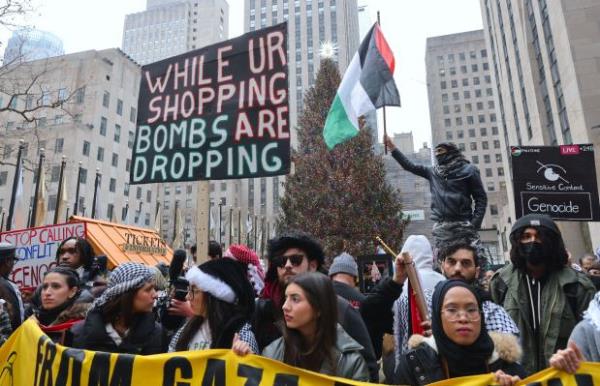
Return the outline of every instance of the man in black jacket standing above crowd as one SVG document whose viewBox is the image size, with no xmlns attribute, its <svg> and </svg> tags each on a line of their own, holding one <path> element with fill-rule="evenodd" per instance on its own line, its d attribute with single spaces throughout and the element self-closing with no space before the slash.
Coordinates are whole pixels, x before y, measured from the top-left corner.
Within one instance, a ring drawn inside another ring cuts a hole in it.
<svg viewBox="0 0 600 386">
<path fill-rule="evenodd" d="M 481 225 L 485 214 L 487 203 L 487 196 L 482 183 L 478 168 L 468 161 L 454 143 L 449 142 L 438 144 L 434 150 L 436 161 L 436 165 L 432 167 L 414 164 L 402 153 L 398 150 L 390 137 L 386 136 L 384 140 L 392 155 L 404 169 L 429 181 L 432 199 L 431 208 L 431 219 L 435 222 L 432 232 L 437 250 L 444 248 L 449 244 L 460 242 L 479 246 L 479 237 L 477 232 Z M 480 258 L 485 258 L 483 253 L 478 253 Z M 486 264 L 477 264 L 482 267 Z"/>
</svg>

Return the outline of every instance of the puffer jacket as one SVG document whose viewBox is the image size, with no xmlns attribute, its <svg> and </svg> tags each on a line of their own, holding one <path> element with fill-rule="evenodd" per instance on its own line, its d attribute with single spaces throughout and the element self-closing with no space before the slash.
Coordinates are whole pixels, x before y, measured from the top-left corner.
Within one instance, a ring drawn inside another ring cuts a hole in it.
<svg viewBox="0 0 600 386">
<path fill-rule="evenodd" d="M 493 301 L 503 307 L 519 327 L 522 345 L 527 348 L 528 352 L 523 361 L 523 365 L 528 373 L 534 373 L 548 367 L 548 362 L 553 353 L 566 347 L 570 335 L 578 321 L 582 319 L 583 313 L 596 292 L 593 285 L 585 275 L 567 267 L 557 272 L 550 274 L 543 282 L 540 301 L 541 316 L 539 335 L 534 334 L 531 319 L 531 308 L 526 281 L 526 274 L 515 268 L 512 264 L 508 264 L 495 274 L 490 283 L 490 293 Z"/>
<path fill-rule="evenodd" d="M 431 219 L 436 222 L 447 221 L 469 221 L 475 229 L 479 229 L 483 220 L 487 204 L 487 196 L 477 167 L 470 163 L 465 164 L 457 170 L 449 174 L 446 179 L 436 173 L 433 167 L 414 164 L 402 153 L 398 149 L 394 149 L 391 154 L 404 169 L 429 181 L 431 196 Z M 475 202 L 474 209 L 471 203 Z"/>
<path fill-rule="evenodd" d="M 409 341 L 409 351 L 401 356 L 392 380 L 386 380 L 394 384 L 425 385 L 446 379 L 446 375 L 438 353 L 436 343 L 433 337 L 426 338 L 421 335 L 413 335 Z M 523 354 L 516 337 L 510 334 L 505 334 L 490 332 L 489 334 L 494 343 L 494 351 L 486 367 L 482 367 L 481 374 L 502 370 L 505 373 L 525 378 L 526 374 L 523 368 L 518 362 Z"/>
<path fill-rule="evenodd" d="M 323 374 L 327 374 L 354 380 L 369 382 L 369 374 L 365 360 L 360 352 L 364 348 L 350 337 L 338 323 L 337 328 L 337 338 L 335 350 L 335 357 L 337 357 L 337 367 L 334 374 L 328 363 L 324 363 L 319 372 Z M 284 357 L 285 344 L 283 338 L 279 338 L 263 349 L 262 356 L 267 357 L 282 362 Z"/>
</svg>

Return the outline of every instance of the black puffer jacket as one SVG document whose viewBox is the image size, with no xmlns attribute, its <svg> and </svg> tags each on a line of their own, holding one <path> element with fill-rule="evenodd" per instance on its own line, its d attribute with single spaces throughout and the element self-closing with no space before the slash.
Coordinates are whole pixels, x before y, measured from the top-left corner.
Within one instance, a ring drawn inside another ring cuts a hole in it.
<svg viewBox="0 0 600 386">
<path fill-rule="evenodd" d="M 73 347 L 97 351 L 101 351 L 115 353 L 122 353 L 148 355 L 167 352 L 167 341 L 161 326 L 155 322 L 154 313 L 145 313 L 138 316 L 130 328 L 130 332 L 118 346 L 108 334 L 105 327 L 101 314 L 98 310 L 93 310 L 88 313 L 86 319 L 72 328 L 73 338 Z"/>
<path fill-rule="evenodd" d="M 475 229 L 479 229 L 483 220 L 487 204 L 487 196 L 482 183 L 478 168 L 470 163 L 466 163 L 456 171 L 449 174 L 448 178 L 443 178 L 435 172 L 434 167 L 414 164 L 396 148 L 391 154 L 404 169 L 429 181 L 432 199 L 431 208 L 431 219 L 436 222 L 443 221 L 470 221 Z M 475 202 L 474 209 L 471 203 Z"/>
<path fill-rule="evenodd" d="M 385 381 L 395 384 L 425 385 L 446 379 L 446 376 L 433 337 L 425 338 L 421 335 L 414 335 L 409 341 L 409 347 L 411 350 L 401 356 L 394 375 L 394 379 Z M 485 374 L 501 370 L 507 374 L 519 376 L 522 380 L 527 374 L 523 368 L 518 362 L 522 354 L 521 349 L 516 337 L 509 334 L 503 334 L 491 332 L 490 336 L 494 342 L 495 349 L 489 364 L 481 369 L 481 374 Z"/>
</svg>

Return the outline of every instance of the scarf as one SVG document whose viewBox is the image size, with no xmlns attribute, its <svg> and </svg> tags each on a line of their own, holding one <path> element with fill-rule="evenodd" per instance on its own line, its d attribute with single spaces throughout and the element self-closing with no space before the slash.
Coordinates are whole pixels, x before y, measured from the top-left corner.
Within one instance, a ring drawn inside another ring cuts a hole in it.
<svg viewBox="0 0 600 386">
<path fill-rule="evenodd" d="M 436 287 L 433 295 L 432 304 L 432 330 L 438 350 L 439 355 L 447 361 L 450 378 L 462 376 L 481 374 L 487 372 L 487 364 L 494 351 L 494 344 L 486 329 L 483 314 L 480 320 L 481 326 L 480 334 L 476 341 L 469 346 L 464 346 L 457 344 L 450 340 L 444 331 L 442 325 L 441 312 L 444 299 L 447 292 L 454 287 L 462 287 L 468 289 L 477 299 L 478 307 L 482 313 L 482 303 L 476 291 L 470 286 L 462 280 L 448 280 L 439 283 Z"/>
<path fill-rule="evenodd" d="M 41 325 L 45 326 L 49 326 L 53 324 L 61 313 L 70 307 L 75 303 L 77 296 L 73 296 L 73 297 L 67 300 L 66 302 L 59 306 L 49 310 L 45 310 L 42 305 L 35 313 L 36 317 Z"/>
<path fill-rule="evenodd" d="M 594 326 L 596 330 L 600 332 L 600 293 L 598 291 L 590 303 L 587 310 L 584 313 L 583 318 L 588 321 Z"/>
</svg>

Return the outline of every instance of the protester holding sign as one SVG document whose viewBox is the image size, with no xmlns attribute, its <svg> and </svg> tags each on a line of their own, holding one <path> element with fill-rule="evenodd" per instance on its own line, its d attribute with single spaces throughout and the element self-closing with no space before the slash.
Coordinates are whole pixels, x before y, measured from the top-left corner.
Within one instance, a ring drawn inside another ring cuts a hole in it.
<svg viewBox="0 0 600 386">
<path fill-rule="evenodd" d="M 155 285 L 153 281 L 153 271 L 140 263 L 127 262 L 118 266 L 112 273 L 109 279 L 106 291 L 94 301 L 93 305 L 84 322 L 78 324 L 73 327 L 73 347 L 79 348 L 117 353 L 141 354 L 145 355 L 166 352 L 166 340 L 161 327 L 155 320 L 152 310 L 156 296 Z"/>
<path fill-rule="evenodd" d="M 72 345 L 72 334 L 69 329 L 77 322 L 84 319 L 92 303 L 81 302 L 77 302 L 78 298 L 81 293 L 80 282 L 77 272 L 69 268 L 59 266 L 52 269 L 45 274 L 42 285 L 41 298 L 41 307 L 34 310 L 34 314 L 42 330 L 56 342 L 68 346 Z"/>
<path fill-rule="evenodd" d="M 427 338 L 421 335 L 414 335 L 409 342 L 411 350 L 401 356 L 393 380 L 394 384 L 424 385 L 445 379 L 494 372 L 496 382 L 502 385 L 513 385 L 525 376 L 525 371 L 517 362 L 522 354 L 515 336 L 488 333 L 482 315 L 482 303 L 476 291 L 462 280 L 448 280 L 438 284 L 434 292 L 431 318 L 433 336 Z"/>
<path fill-rule="evenodd" d="M 293 366 L 321 373 L 362 381 L 368 381 L 369 375 L 365 360 L 360 353 L 362 347 L 347 334 L 341 326 L 337 324 L 337 316 L 336 309 L 337 301 L 333 286 L 328 277 L 315 271 L 298 275 L 291 279 L 285 290 L 285 301 L 282 308 L 284 313 L 283 337 L 276 340 L 264 349 L 262 355 L 285 363 Z M 238 340 L 234 344 L 233 351 L 241 355 L 253 352 L 247 344 Z"/>
<path fill-rule="evenodd" d="M 258 346 L 251 328 L 250 321 L 254 311 L 254 291 L 246 276 L 246 269 L 242 263 L 229 259 L 214 259 L 206 262 L 197 267 L 192 268 L 185 274 L 190 286 L 187 297 L 194 314 L 174 336 L 169 347 L 169 352 L 176 351 L 199 350 L 218 348 L 231 348 L 235 333 L 252 348 L 253 352 L 258 352 Z"/>
<path fill-rule="evenodd" d="M 550 357 L 558 350 L 566 347 L 570 335 L 578 321 L 582 319 L 583 314 L 595 292 L 594 286 L 586 276 L 568 266 L 568 255 L 559 228 L 549 216 L 540 214 L 529 214 L 518 219 L 513 226 L 510 235 L 511 248 L 510 253 L 511 263 L 500 270 L 494 275 L 490 283 L 490 291 L 493 301 L 504 307 L 519 327 L 523 347 L 527 347 L 529 353 L 524 357 L 523 364 L 529 374 L 547 368 Z"/>
</svg>

